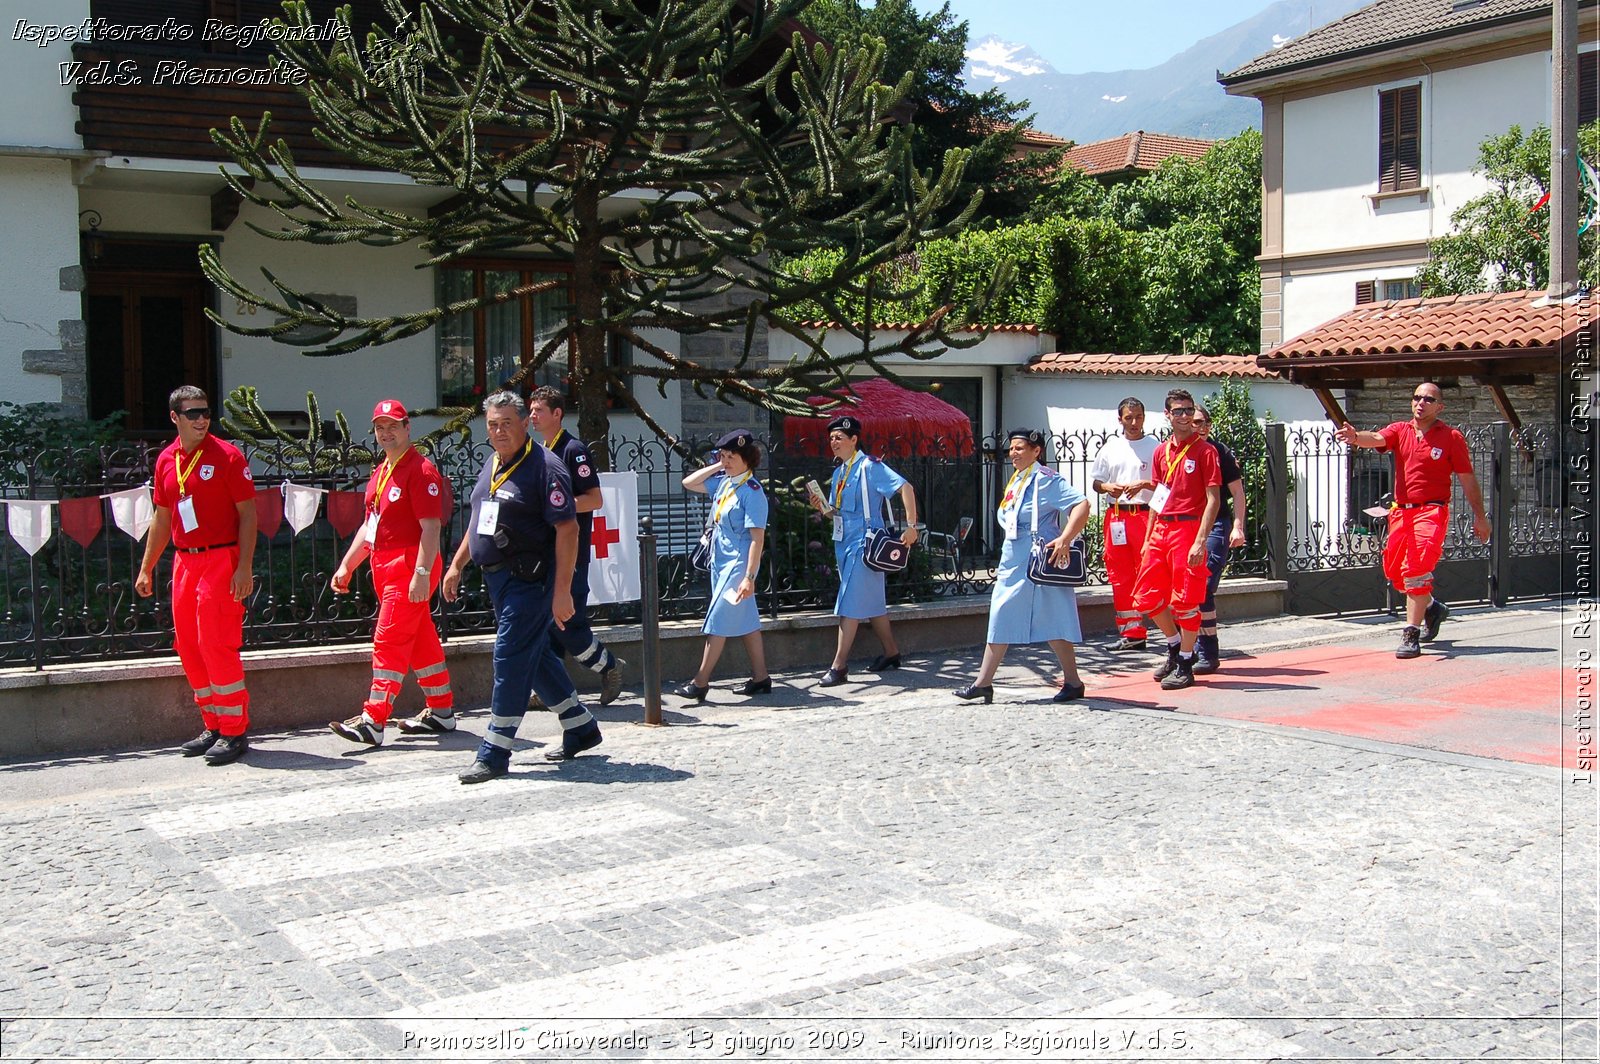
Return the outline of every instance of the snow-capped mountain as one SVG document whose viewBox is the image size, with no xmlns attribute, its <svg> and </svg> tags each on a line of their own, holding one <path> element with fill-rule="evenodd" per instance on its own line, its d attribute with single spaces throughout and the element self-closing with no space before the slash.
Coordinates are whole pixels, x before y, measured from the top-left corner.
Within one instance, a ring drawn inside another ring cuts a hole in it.
<svg viewBox="0 0 1600 1064">
<path fill-rule="evenodd" d="M 1117 136 L 1138 129 L 1193 137 L 1220 138 L 1260 125 L 1260 106 L 1255 99 L 1228 97 L 1216 81 L 1217 71 L 1229 72 L 1307 32 L 1314 25 L 1323 25 L 1367 5 L 1372 0 L 1279 0 L 1261 12 L 1199 42 L 1158 65 L 1136 70 L 1063 74 L 1027 46 L 988 35 L 969 44 L 964 75 L 968 89 L 978 93 L 995 86 L 1015 100 L 1026 99 L 1035 115 L 1035 128 L 1082 143 Z M 980 25 L 969 26 L 973 35 L 983 32 Z"/>
</svg>

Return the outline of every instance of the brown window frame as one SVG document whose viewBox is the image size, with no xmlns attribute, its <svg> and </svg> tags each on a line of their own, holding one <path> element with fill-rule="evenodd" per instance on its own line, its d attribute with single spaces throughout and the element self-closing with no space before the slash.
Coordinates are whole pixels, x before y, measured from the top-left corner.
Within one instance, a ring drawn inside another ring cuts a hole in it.
<svg viewBox="0 0 1600 1064">
<path fill-rule="evenodd" d="M 487 274 L 493 272 L 518 272 L 520 286 L 534 283 L 534 275 L 565 274 L 569 278 L 566 293 L 568 303 L 572 303 L 571 263 L 558 259 L 500 258 L 477 258 L 436 267 L 436 294 L 443 300 L 443 281 L 445 272 L 472 273 L 472 298 L 482 298 L 486 290 Z M 444 337 L 435 329 L 435 358 L 436 380 L 440 405 L 474 405 L 503 382 L 489 379 L 488 358 L 488 307 L 479 307 L 470 313 L 473 319 L 473 394 L 447 392 L 443 373 Z M 519 299 L 521 308 L 519 348 L 524 361 L 537 353 L 534 295 Z M 577 399 L 570 382 L 574 350 L 568 343 L 564 369 L 560 369 L 556 382 L 536 380 L 523 388 L 524 392 L 545 383 L 558 383 L 565 391 L 570 404 Z M 613 369 L 624 369 L 631 364 L 631 346 L 613 337 L 609 346 L 608 363 Z M 545 371 L 562 366 L 558 352 L 545 365 Z M 621 404 L 613 395 L 607 403 L 611 408 Z"/>
<path fill-rule="evenodd" d="M 1379 193 L 1404 191 L 1420 188 L 1422 183 L 1421 164 L 1421 84 L 1415 84 L 1380 91 L 1378 95 L 1378 189 Z"/>
</svg>

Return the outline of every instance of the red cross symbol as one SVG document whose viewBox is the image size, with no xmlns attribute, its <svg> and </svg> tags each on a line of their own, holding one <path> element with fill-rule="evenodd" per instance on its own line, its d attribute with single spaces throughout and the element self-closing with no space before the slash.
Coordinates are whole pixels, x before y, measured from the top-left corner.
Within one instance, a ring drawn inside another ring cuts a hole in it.
<svg viewBox="0 0 1600 1064">
<path fill-rule="evenodd" d="M 621 538 L 620 531 L 612 529 L 608 526 L 606 519 L 603 515 L 597 515 L 594 522 L 591 533 L 591 545 L 596 559 L 604 559 L 608 557 L 610 546 L 619 542 Z"/>
</svg>

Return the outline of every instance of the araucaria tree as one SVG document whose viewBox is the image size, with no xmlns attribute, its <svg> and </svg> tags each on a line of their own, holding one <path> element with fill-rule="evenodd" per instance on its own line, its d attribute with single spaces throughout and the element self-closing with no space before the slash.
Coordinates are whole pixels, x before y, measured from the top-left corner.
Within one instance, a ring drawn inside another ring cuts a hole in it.
<svg viewBox="0 0 1600 1064">
<path fill-rule="evenodd" d="M 962 226 L 967 212 L 941 224 L 961 182 L 966 152 L 949 151 L 935 174 L 913 168 L 907 131 L 894 121 L 910 80 L 883 86 L 881 44 L 836 49 L 801 33 L 796 18 L 811 0 L 384 0 L 385 25 L 358 27 L 344 40 L 284 40 L 273 60 L 303 67 L 318 139 L 361 167 L 398 172 L 442 193 L 431 210 L 407 211 L 331 199 L 300 178 L 288 145 L 272 138 L 269 113 L 252 129 L 239 119 L 212 135 L 244 172 L 230 181 L 239 195 L 280 215 L 281 225 L 256 227 L 268 237 L 312 244 L 418 245 L 434 267 L 477 254 L 520 251 L 567 261 L 572 297 L 568 327 L 526 358 L 513 387 L 552 357 L 568 358 L 583 438 L 605 440 L 607 389 L 665 436 L 632 395 L 632 381 L 681 381 L 701 392 L 782 412 L 806 412 L 805 399 L 900 351 L 926 357 L 978 308 L 946 303 L 905 340 L 879 345 L 867 328 L 846 354 L 830 354 L 800 322 L 799 308 L 837 308 L 883 289 L 885 266 L 917 244 Z M 548 283 L 387 317 L 348 317 L 263 270 L 272 291 L 257 291 L 228 273 L 209 247 L 201 257 L 208 276 L 231 296 L 276 311 L 280 323 L 260 329 L 219 322 L 239 333 L 292 340 L 316 355 L 335 355 L 413 335 L 451 315 L 530 295 Z M 718 329 L 743 334 L 743 355 L 734 366 L 704 365 L 649 340 L 659 328 L 690 335 Z M 839 265 L 824 277 L 790 274 L 781 263 L 815 245 L 847 249 Z M 799 354 L 783 365 L 768 365 L 762 326 L 792 335 Z M 632 345 L 637 356 L 624 377 L 606 363 L 613 337 Z M 283 19 L 291 28 L 313 24 L 306 2 L 289 2 Z M 974 301 L 977 305 L 1010 280 L 1002 268 Z"/>
</svg>

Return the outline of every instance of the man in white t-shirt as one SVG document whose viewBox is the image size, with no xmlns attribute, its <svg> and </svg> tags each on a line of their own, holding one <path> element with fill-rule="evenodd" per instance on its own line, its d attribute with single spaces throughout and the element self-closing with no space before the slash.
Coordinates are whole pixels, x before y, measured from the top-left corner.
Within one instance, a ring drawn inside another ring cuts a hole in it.
<svg viewBox="0 0 1600 1064">
<path fill-rule="evenodd" d="M 1113 594 L 1115 619 L 1121 638 L 1114 650 L 1141 650 L 1145 648 L 1147 630 L 1144 618 L 1134 607 L 1134 589 L 1150 518 L 1149 501 L 1154 486 L 1152 460 L 1160 441 L 1144 433 L 1145 407 L 1139 399 L 1130 397 L 1119 402 L 1118 415 L 1123 434 L 1109 438 L 1095 459 L 1091 472 L 1092 488 L 1108 498 L 1103 520 L 1104 561 Z"/>
</svg>

